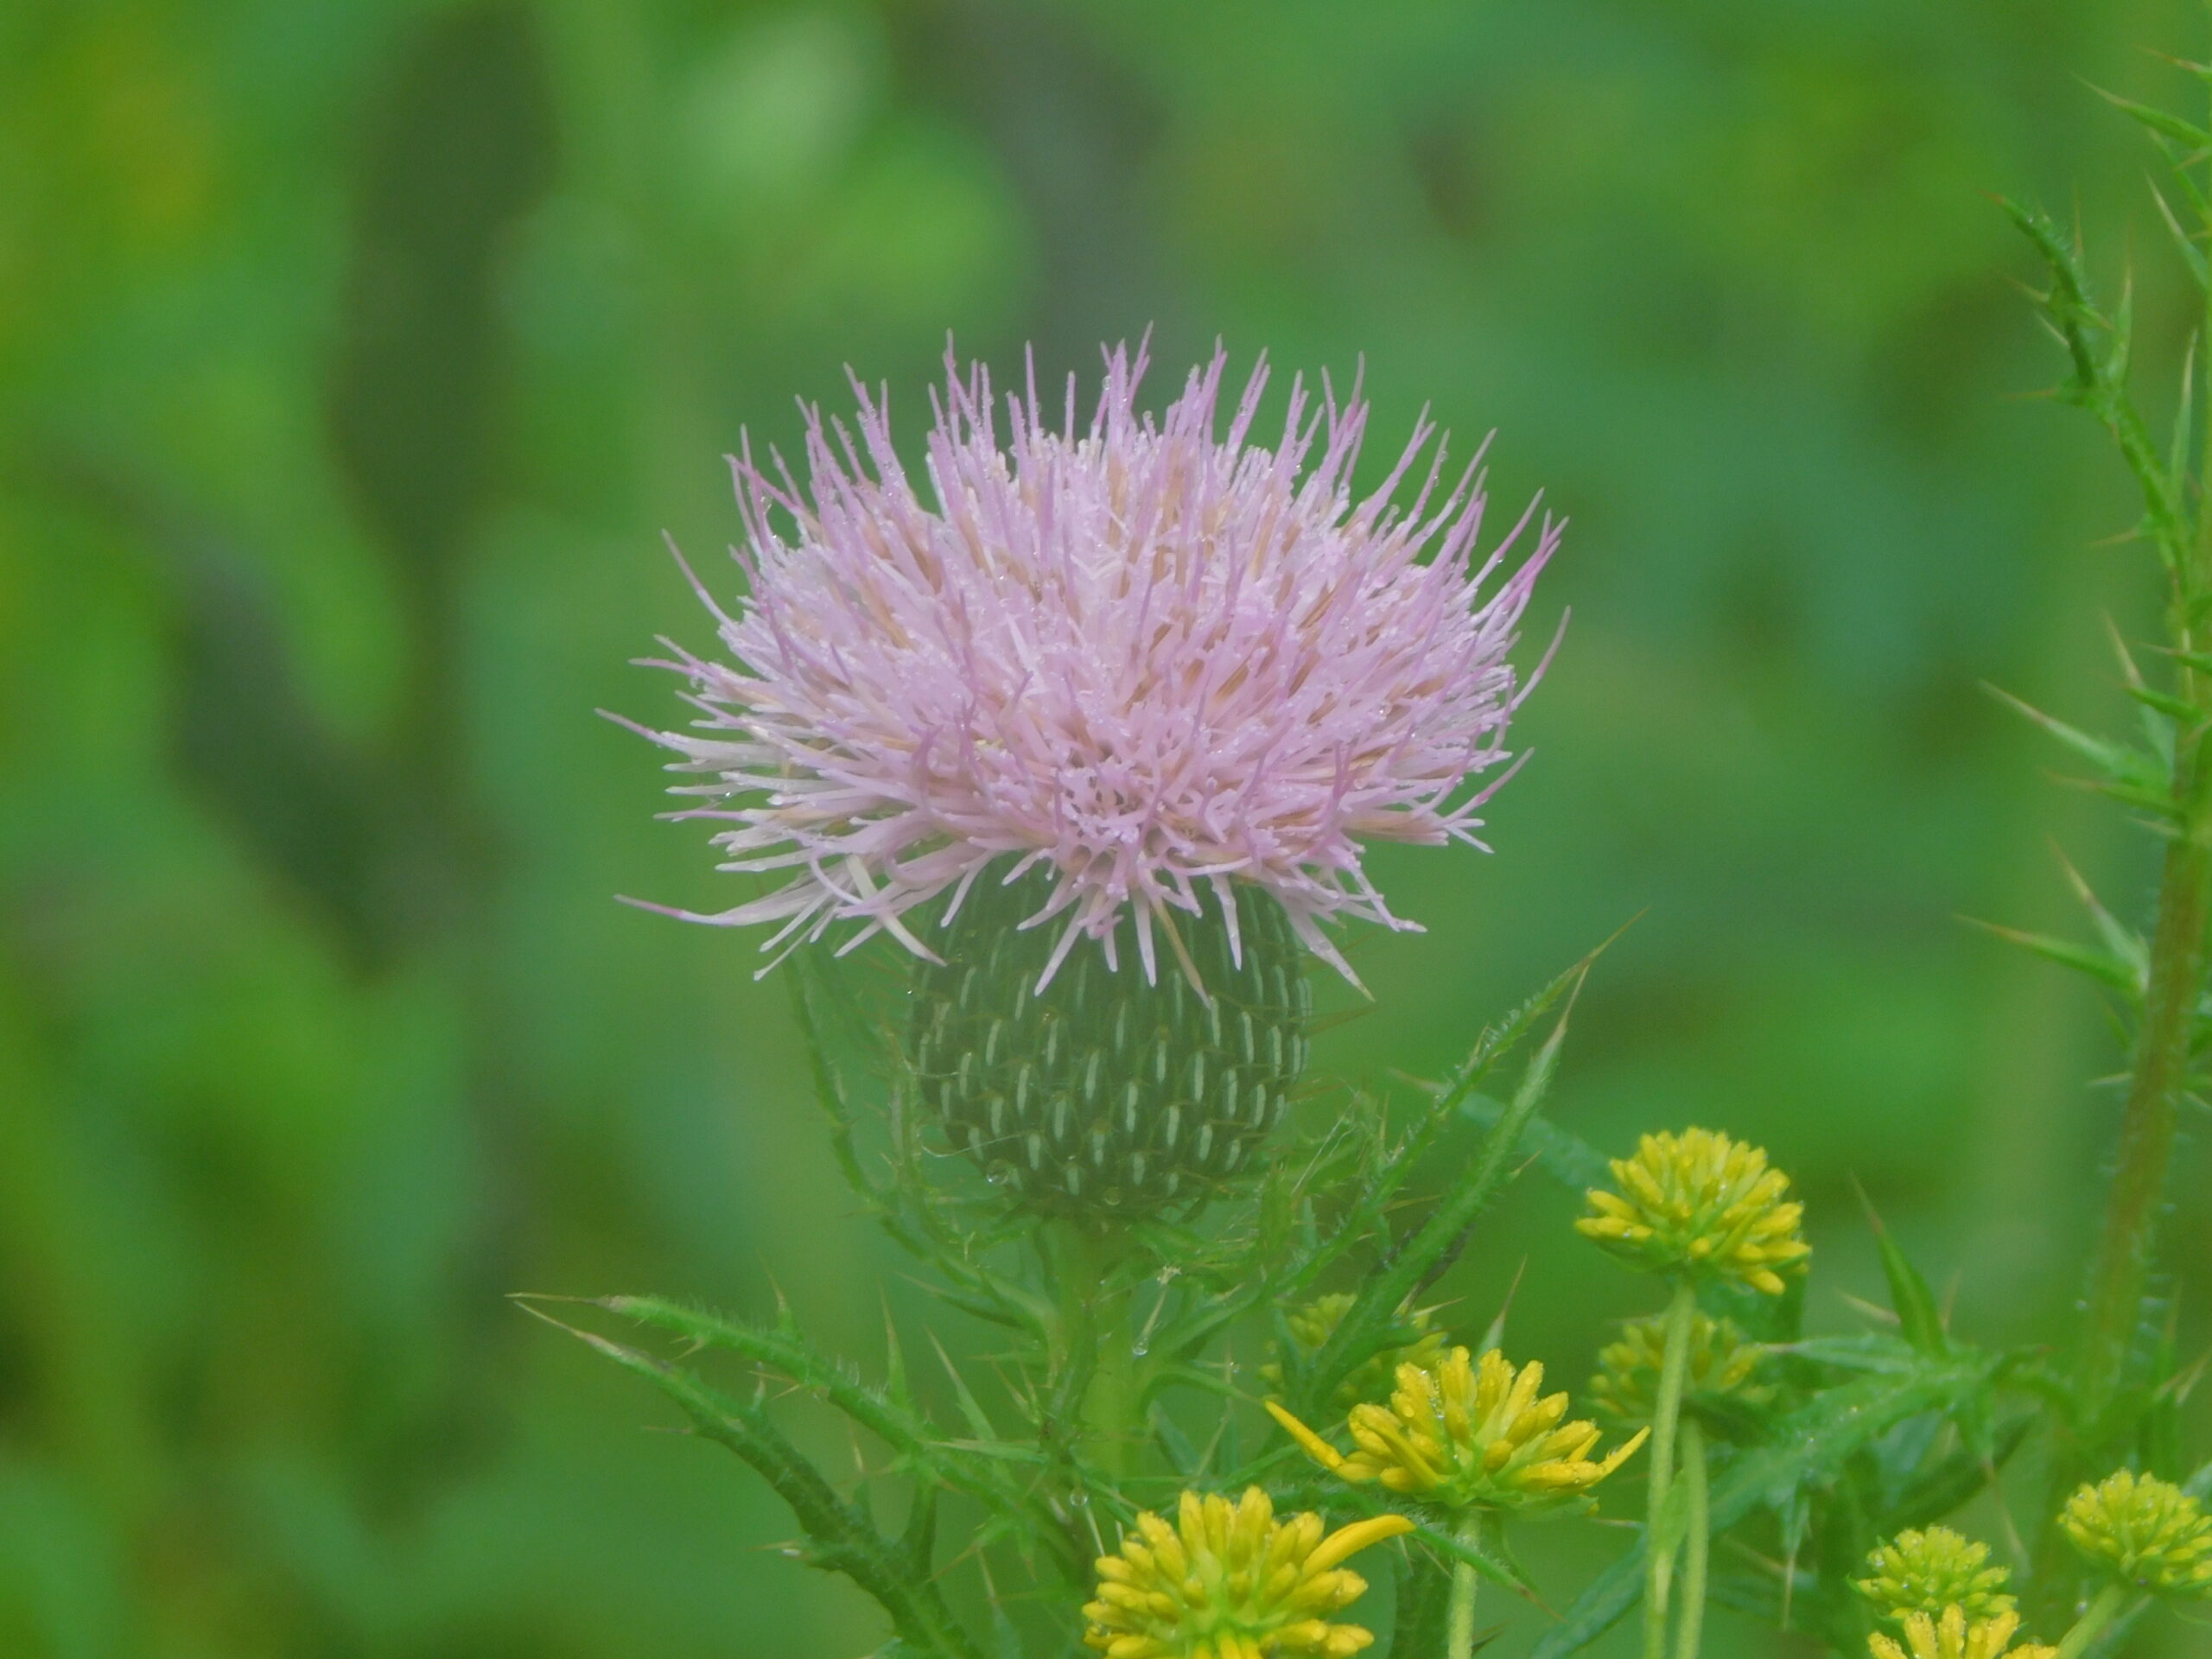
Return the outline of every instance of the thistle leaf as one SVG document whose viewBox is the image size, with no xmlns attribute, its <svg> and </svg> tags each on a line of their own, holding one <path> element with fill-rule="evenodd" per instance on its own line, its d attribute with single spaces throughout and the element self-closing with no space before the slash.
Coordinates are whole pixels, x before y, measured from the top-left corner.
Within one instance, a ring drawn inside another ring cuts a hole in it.
<svg viewBox="0 0 2212 1659">
<path fill-rule="evenodd" d="M 762 1476 L 791 1510 L 807 1538 L 802 1559 L 820 1569 L 842 1573 L 876 1600 L 890 1617 L 899 1638 L 914 1654 L 942 1659 L 983 1659 L 981 1651 L 951 1616 L 930 1572 L 916 1566 L 905 1546 L 887 1541 L 854 1505 L 839 1497 L 827 1478 L 776 1426 L 760 1405 L 743 1403 L 719 1393 L 690 1371 L 553 1317 L 532 1300 L 523 1303 L 526 1311 L 570 1334 L 658 1389 L 681 1408 L 696 1434 L 733 1451 Z"/>
<path fill-rule="evenodd" d="M 1971 918 L 1962 918 L 1970 924 L 2023 949 L 2084 974 L 2139 1001 L 2143 994 L 2142 973 L 2126 960 L 2050 936 L 2029 932 Z"/>
<path fill-rule="evenodd" d="M 1416 1235 L 1367 1279 L 1326 1342 L 1305 1370 L 1300 1404 L 1315 1409 L 1346 1376 L 1389 1344 L 1398 1311 L 1455 1255 L 1469 1229 L 1503 1185 L 1527 1123 L 1535 1116 L 1549 1089 L 1572 1012 L 1571 996 L 1548 1038 L 1529 1064 L 1511 1103 L 1485 1138 L 1482 1150 L 1462 1178 L 1447 1191 Z"/>
<path fill-rule="evenodd" d="M 1949 1344 L 1941 1312 L 1924 1279 L 1890 1234 L 1862 1189 L 1859 1196 L 1876 1241 L 1895 1312 L 1904 1339 L 1921 1353 L 1939 1357 L 1948 1351 Z"/>
<path fill-rule="evenodd" d="M 1535 1157 L 1538 1167 L 1579 1198 L 1592 1187 L 1604 1185 L 1610 1179 L 1610 1165 L 1605 1154 L 1580 1137 L 1539 1116 L 1527 1122 L 1521 1137 L 1520 1147 Z M 1464 1116 L 1487 1128 L 1494 1128 L 1510 1109 L 1508 1103 L 1479 1094 L 1469 1097 L 1459 1108 Z"/>
<path fill-rule="evenodd" d="M 2164 111 L 2126 99 L 2093 86 L 2090 90 L 2154 133 L 2193 150 L 2212 149 L 2212 133 Z"/>
<path fill-rule="evenodd" d="M 2188 231 L 2179 222 L 2162 191 L 2153 183 L 2150 188 L 2160 213 L 2185 264 L 2200 291 L 2212 291 L 2212 272 L 2209 272 L 2205 256 Z M 2171 453 L 2170 471 L 2179 476 L 2189 454 L 2185 429 L 2193 402 L 2193 375 L 2190 371 L 2196 340 L 2192 337 L 2182 378 L 2181 413 L 2177 420 L 2176 439 Z M 2186 173 L 2177 175 L 2187 185 Z"/>
</svg>

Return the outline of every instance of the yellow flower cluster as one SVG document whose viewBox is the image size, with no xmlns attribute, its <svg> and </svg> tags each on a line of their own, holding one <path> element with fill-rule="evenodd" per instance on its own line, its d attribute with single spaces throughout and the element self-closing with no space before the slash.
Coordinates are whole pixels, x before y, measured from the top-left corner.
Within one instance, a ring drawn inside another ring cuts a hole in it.
<svg viewBox="0 0 2212 1659">
<path fill-rule="evenodd" d="M 1986 1621 L 2014 1611 L 2016 1600 L 2003 1590 L 2011 1575 L 2008 1567 L 1988 1566 L 1988 1546 L 1941 1526 L 1906 1531 L 1872 1551 L 1868 1558 L 1868 1578 L 1853 1581 L 1854 1589 L 1882 1607 L 1887 1618 L 1903 1624 L 1913 1614 L 1940 1615 L 1956 1605 L 1968 1622 Z"/>
<path fill-rule="evenodd" d="M 1381 1352 L 1354 1370 L 1332 1394 L 1332 1403 L 1345 1407 L 1383 1391 L 1398 1364 L 1408 1363 L 1432 1367 L 1442 1359 L 1447 1339 L 1443 1332 L 1429 1328 L 1434 1314 L 1428 1309 L 1403 1309 L 1401 1319 L 1420 1333 L 1414 1344 Z M 1308 1358 L 1324 1347 L 1356 1299 L 1351 1294 L 1338 1293 L 1322 1296 L 1289 1313 L 1286 1319 L 1292 1339 Z M 1261 1367 L 1261 1376 L 1270 1387 L 1281 1388 L 1285 1379 L 1281 1365 L 1270 1363 Z"/>
<path fill-rule="evenodd" d="M 1770 1166 L 1765 1151 L 1699 1128 L 1681 1133 L 1645 1135 L 1633 1157 L 1610 1162 L 1618 1191 L 1592 1190 L 1586 1196 L 1592 1213 L 1576 1221 L 1577 1230 L 1638 1266 L 1662 1271 L 1693 1273 L 1738 1281 L 1771 1296 L 1783 1293 L 1783 1273 L 1802 1271 L 1811 1250 L 1800 1234 L 1802 1205 L 1785 1201 L 1788 1177 Z"/>
<path fill-rule="evenodd" d="M 1663 1361 L 1666 1319 L 1654 1317 L 1627 1321 L 1618 1339 L 1599 1351 L 1599 1370 L 1589 1386 L 1592 1408 L 1608 1421 L 1631 1426 L 1652 1421 Z M 1732 1320 L 1713 1319 L 1700 1310 L 1694 1313 L 1687 1364 L 1686 1386 L 1690 1395 L 1731 1398 L 1753 1407 L 1772 1399 L 1773 1389 L 1752 1382 L 1766 1351 L 1762 1345 L 1747 1341 Z"/>
<path fill-rule="evenodd" d="M 2019 1623 L 2017 1613 L 2006 1611 L 1984 1620 L 1969 1622 L 1963 1609 L 1955 1605 L 1944 1610 L 1939 1618 L 1922 1611 L 1908 1614 L 1904 1622 L 1904 1643 L 1878 1632 L 1869 1638 L 1871 1659 L 2057 1659 L 2058 1648 L 2031 1642 L 2017 1648 L 2009 1645 Z"/>
<path fill-rule="evenodd" d="M 2123 1469 L 2096 1485 L 2084 1485 L 2070 1497 L 2060 1518 L 2062 1525 L 2078 1550 L 2128 1582 L 2152 1592 L 2212 1597 L 2212 1521 L 2198 1501 L 2169 1482 Z"/>
<path fill-rule="evenodd" d="M 1589 1490 L 1612 1472 L 1643 1442 L 1647 1429 L 1598 1461 L 1590 1457 L 1600 1433 L 1593 1421 L 1564 1421 L 1569 1403 L 1566 1392 L 1540 1396 L 1543 1367 L 1535 1363 L 1516 1370 L 1495 1349 L 1472 1362 L 1468 1349 L 1455 1346 L 1435 1366 L 1401 1363 L 1389 1404 L 1363 1403 L 1352 1408 L 1346 1423 L 1356 1450 L 1344 1456 L 1275 1402 L 1267 1408 L 1311 1457 L 1349 1483 L 1377 1482 L 1394 1492 L 1449 1508 L 1529 1511 L 1586 1504 Z"/>
<path fill-rule="evenodd" d="M 1097 1599 L 1087 1605 L 1085 1644 L 1111 1659 L 1347 1659 L 1372 1643 L 1372 1633 L 1359 1626 L 1329 1622 L 1366 1590 L 1365 1580 L 1339 1564 L 1375 1542 L 1413 1530 L 1413 1522 L 1395 1514 L 1357 1522 L 1325 1535 L 1322 1518 L 1310 1511 L 1279 1522 L 1268 1495 L 1253 1486 L 1236 1503 L 1221 1496 L 1184 1492 L 1175 1527 L 1152 1513 L 1140 1514 L 1117 1553 L 1097 1560 Z"/>
</svg>

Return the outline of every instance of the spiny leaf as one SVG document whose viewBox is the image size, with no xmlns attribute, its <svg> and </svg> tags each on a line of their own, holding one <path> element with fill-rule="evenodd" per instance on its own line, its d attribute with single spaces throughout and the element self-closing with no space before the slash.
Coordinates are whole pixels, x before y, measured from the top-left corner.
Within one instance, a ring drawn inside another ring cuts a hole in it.
<svg viewBox="0 0 2212 1659">
<path fill-rule="evenodd" d="M 1442 1529 L 1421 1522 L 1413 1535 L 1447 1559 L 1473 1567 L 1477 1573 L 1541 1605 L 1541 1599 L 1533 1586 L 1515 1566 L 1456 1538 Z"/>
<path fill-rule="evenodd" d="M 2089 761 L 2113 781 L 2136 786 L 2164 786 L 2168 781 L 2165 766 L 2156 757 L 2132 747 L 2094 737 L 2033 707 L 1999 687 L 1986 684 L 1984 689 Z"/>
<path fill-rule="evenodd" d="M 940 1659 L 982 1659 L 982 1655 L 950 1613 L 931 1576 L 916 1567 L 904 1548 L 884 1539 L 855 1506 L 839 1497 L 831 1484 L 760 1408 L 725 1397 L 690 1371 L 555 1318 L 532 1300 L 522 1303 L 526 1311 L 574 1336 L 659 1389 L 682 1409 L 696 1433 L 735 1452 L 762 1476 L 791 1510 L 808 1538 L 803 1558 L 810 1565 L 843 1573 L 874 1599 L 890 1616 L 900 1638 L 919 1655 L 940 1656 Z"/>
<path fill-rule="evenodd" d="M 2083 906 L 2109 952 L 2133 969 L 2139 982 L 2148 975 L 2149 954 L 2147 944 L 2139 933 L 2126 926 L 2103 905 L 2085 879 L 2063 854 L 2059 855 L 2060 866 L 2078 902 Z"/>
<path fill-rule="evenodd" d="M 1940 1311 L 1925 1281 L 1888 1231 L 1862 1189 L 1859 1194 L 1870 1228 L 1874 1236 L 1891 1294 L 1891 1306 L 1897 1315 L 1903 1338 L 1921 1353 L 1939 1357 L 1947 1352 L 1949 1344 Z"/>
<path fill-rule="evenodd" d="M 2092 85 L 2092 91 L 2153 132 L 2195 150 L 2212 149 L 2212 134 L 2164 111 L 2128 99 Z"/>
<path fill-rule="evenodd" d="M 2104 953 L 2046 935 L 2032 933 L 1971 918 L 1962 918 L 1973 925 L 2049 960 L 2079 971 L 2136 999 L 2143 995 L 2141 975 L 2131 964 Z"/>
<path fill-rule="evenodd" d="M 1578 1198 L 1591 1188 L 1605 1185 L 1611 1178 L 1610 1162 L 1605 1154 L 1584 1139 L 1540 1116 L 1527 1122 L 1522 1135 L 1521 1147 L 1535 1156 L 1539 1168 Z M 1465 1116 L 1485 1128 L 1493 1128 L 1510 1109 L 1508 1103 L 1478 1094 L 1465 1101 L 1460 1109 Z"/>
<path fill-rule="evenodd" d="M 2160 213 L 2189 271 L 2201 292 L 2212 289 L 2212 273 L 2208 273 L 2206 257 L 2190 232 L 2179 222 L 2162 191 L 2153 183 L 2149 187 Z M 2178 475 L 2189 450 L 2182 436 L 2191 410 L 2193 387 L 2189 359 L 2185 357 L 2177 438 L 2169 467 Z M 2196 341 L 2191 338 L 2191 353 Z M 2186 182 L 2187 175 L 2178 175 Z"/>
<path fill-rule="evenodd" d="M 2205 712 L 2187 700 L 2160 692 L 2145 685 L 2137 683 L 2126 687 L 2126 694 L 2149 709 L 2164 715 L 2185 729 L 2202 724 L 2206 718 Z"/>
<path fill-rule="evenodd" d="M 1531 1059 L 1509 1109 L 1494 1126 L 1469 1171 L 1446 1192 L 1415 1236 L 1370 1275 L 1306 1371 L 1301 1402 L 1310 1407 L 1325 1397 L 1347 1375 L 1386 1344 L 1400 1309 L 1459 1247 L 1467 1230 L 1502 1185 L 1526 1124 L 1537 1113 L 1553 1077 L 1572 1010 L 1571 998 L 1541 1047 Z"/>
</svg>

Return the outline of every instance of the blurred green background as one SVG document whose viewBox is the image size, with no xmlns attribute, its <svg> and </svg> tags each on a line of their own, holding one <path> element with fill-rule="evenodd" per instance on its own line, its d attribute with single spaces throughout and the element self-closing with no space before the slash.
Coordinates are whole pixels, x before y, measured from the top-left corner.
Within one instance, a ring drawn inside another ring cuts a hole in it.
<svg viewBox="0 0 2212 1659">
<path fill-rule="evenodd" d="M 942 347 L 1090 372 L 1099 344 L 1155 327 L 1159 395 L 1216 339 L 1292 369 L 1366 370 L 1388 449 L 1427 400 L 1466 443 L 1493 426 L 1499 505 L 1541 488 L 1574 521 L 1535 626 L 1575 608 L 1566 648 L 1520 730 L 1541 753 L 1491 814 L 1497 854 L 1379 853 L 1382 884 L 1428 934 L 1357 943 L 1377 1006 L 1326 1039 L 1323 1063 L 1353 1079 L 1441 1069 L 1489 1015 L 1639 912 L 1585 996 L 1557 1102 L 1561 1120 L 1614 1151 L 1642 1128 L 1700 1122 L 1766 1140 L 1814 1205 L 1813 1319 L 1841 1329 L 1879 1282 L 1855 1209 L 1855 1175 L 1983 1340 L 2056 1333 L 2075 1290 L 2114 1106 L 2111 1039 L 2089 993 L 1955 919 L 2073 926 L 2053 841 L 2125 907 L 2149 890 L 2144 840 L 2040 771 L 2057 760 L 1978 689 L 1993 679 L 2084 723 L 2125 721 L 2100 618 L 2148 616 L 2147 557 L 2091 545 L 2134 517 L 2120 472 L 2082 418 L 2023 398 L 2058 368 L 2011 279 L 2033 268 L 1982 191 L 2075 200 L 2111 275 L 2133 249 L 2147 359 L 2186 327 L 2142 181 L 2146 147 L 2075 78 L 2171 101 L 2186 83 L 2135 48 L 2202 48 L 2202 11 L 2182 0 L 1589 0 L 705 3 L 13 0 L 0 30 L 0 1654 L 69 1658 L 859 1656 L 882 1638 L 859 1595 L 775 1557 L 788 1522 L 734 1461 L 664 1434 L 659 1402 L 501 1300 L 505 1291 L 655 1289 L 763 1313 L 779 1287 L 829 1344 L 880 1353 L 884 1289 L 909 1327 L 936 1317 L 853 1211 L 817 1131 L 778 984 L 753 985 L 751 940 L 619 907 L 617 892 L 711 908 L 733 899 L 693 827 L 660 826 L 657 756 L 592 710 L 676 721 L 673 682 L 626 664 L 662 632 L 711 642 L 659 534 L 708 556 L 736 532 L 721 454 L 798 434 L 793 394 L 841 403 L 843 365 L 890 385 L 910 442 Z M 1526 1261 L 1514 1344 L 1573 1381 L 1641 1287 L 1572 1239 L 1565 1196 L 1524 1182 L 1449 1287 L 1478 1325 Z M 2206 1160 L 2189 1145 L 2174 1259 L 2212 1259 Z M 1532 1557 L 1562 1598 L 1613 1541 L 1563 1526 Z"/>
</svg>

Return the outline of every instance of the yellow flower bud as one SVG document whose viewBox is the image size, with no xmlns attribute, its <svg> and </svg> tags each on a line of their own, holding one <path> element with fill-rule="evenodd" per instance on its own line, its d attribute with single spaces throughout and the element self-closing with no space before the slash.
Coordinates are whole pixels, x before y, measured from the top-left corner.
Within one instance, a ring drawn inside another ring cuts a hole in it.
<svg viewBox="0 0 2212 1659">
<path fill-rule="evenodd" d="M 1692 1128 L 1681 1133 L 1645 1135 L 1633 1157 L 1610 1162 L 1618 1191 L 1592 1190 L 1587 1194 L 1592 1213 L 1576 1221 L 1577 1230 L 1638 1267 L 1736 1280 L 1767 1294 L 1780 1295 L 1785 1287 L 1783 1274 L 1802 1271 L 1810 1249 L 1801 1236 L 1802 1205 L 1784 1201 L 1789 1179 L 1769 1166 L 1766 1152 L 1710 1131 Z"/>
<path fill-rule="evenodd" d="M 2142 1590 L 2193 1597 L 2212 1596 L 2212 1521 L 2198 1501 L 2167 1481 L 2122 1469 L 2096 1485 L 2084 1485 L 2069 1498 L 2060 1522 L 2076 1548 L 2095 1563 Z"/>
<path fill-rule="evenodd" d="M 1364 1592 L 1366 1581 L 1340 1564 L 1369 1545 L 1413 1530 L 1414 1522 L 1390 1514 L 1354 1522 L 1325 1535 L 1320 1516 L 1309 1512 L 1277 1521 L 1267 1493 L 1253 1486 L 1236 1503 L 1218 1495 L 1182 1494 L 1176 1526 L 1149 1512 L 1140 1514 L 1117 1552 L 1097 1560 L 1097 1598 L 1085 1606 L 1085 1644 L 1112 1659 L 1347 1659 L 1371 1644 L 1372 1634 L 1360 1626 L 1329 1621 Z"/>
<path fill-rule="evenodd" d="M 1351 1484 L 1377 1482 L 1394 1492 L 1454 1509 L 1474 1508 L 1524 1512 L 1588 1506 L 1588 1491 L 1619 1467 L 1646 1438 L 1647 1429 L 1599 1459 L 1592 1459 L 1600 1430 L 1591 1421 L 1564 1421 L 1569 1403 L 1566 1392 L 1541 1396 L 1541 1364 L 1515 1368 L 1495 1349 L 1472 1362 L 1468 1349 L 1458 1346 L 1434 1366 L 1401 1363 L 1389 1405 L 1365 1403 L 1354 1407 L 1346 1421 L 1356 1450 L 1344 1455 L 1275 1402 L 1267 1408 L 1315 1460 Z"/>
</svg>

